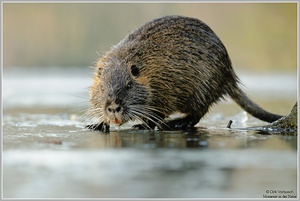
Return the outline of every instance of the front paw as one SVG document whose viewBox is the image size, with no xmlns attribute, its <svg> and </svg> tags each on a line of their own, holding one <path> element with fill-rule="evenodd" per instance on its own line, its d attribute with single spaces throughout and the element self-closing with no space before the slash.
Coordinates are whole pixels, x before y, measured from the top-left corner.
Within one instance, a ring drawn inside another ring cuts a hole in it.
<svg viewBox="0 0 300 201">
<path fill-rule="evenodd" d="M 97 130 L 105 133 L 109 133 L 110 131 L 110 125 L 106 123 L 103 122 L 99 124 L 94 124 L 88 125 L 84 128 L 86 128 L 94 130 Z"/>
</svg>

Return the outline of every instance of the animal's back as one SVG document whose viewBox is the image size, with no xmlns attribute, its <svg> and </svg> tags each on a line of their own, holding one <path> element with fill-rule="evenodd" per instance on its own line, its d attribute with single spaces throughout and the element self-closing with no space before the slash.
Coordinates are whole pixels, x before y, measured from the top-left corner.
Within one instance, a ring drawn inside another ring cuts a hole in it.
<svg viewBox="0 0 300 201">
<path fill-rule="evenodd" d="M 178 16 L 167 16 L 169 17 L 160 18 L 147 23 L 126 37 L 115 49 L 121 54 L 125 52 L 124 59 L 140 67 L 141 72 L 140 75 L 147 78 L 152 89 L 152 107 L 158 107 L 166 116 L 175 111 L 190 114 L 191 110 L 200 119 L 208 110 L 211 105 L 222 97 L 227 93 L 227 89 L 236 87 L 237 78 L 232 69 L 230 60 L 224 45 L 210 28 L 198 19 Z"/>
<path fill-rule="evenodd" d="M 239 80 L 232 68 L 230 59 L 225 47 L 215 33 L 204 23 L 198 19 L 179 16 L 166 16 L 152 21 L 145 24 L 130 34 L 117 45 L 112 48 L 99 62 L 100 67 L 96 68 L 96 74 L 91 94 L 91 103 L 104 121 L 95 127 L 101 130 L 111 122 L 118 123 L 123 123 L 135 117 L 147 125 L 142 127 L 153 129 L 156 125 L 161 129 L 188 129 L 194 126 L 207 112 L 212 105 L 227 95 L 237 102 L 241 107 L 254 116 L 262 120 L 270 122 L 282 117 L 271 113 L 264 110 L 251 101 L 238 86 Z M 169 121 L 164 119 L 176 111 L 186 114 L 185 118 Z M 103 100 L 104 104 L 99 104 L 99 99 Z M 103 72 L 99 74 L 98 69 Z"/>
</svg>

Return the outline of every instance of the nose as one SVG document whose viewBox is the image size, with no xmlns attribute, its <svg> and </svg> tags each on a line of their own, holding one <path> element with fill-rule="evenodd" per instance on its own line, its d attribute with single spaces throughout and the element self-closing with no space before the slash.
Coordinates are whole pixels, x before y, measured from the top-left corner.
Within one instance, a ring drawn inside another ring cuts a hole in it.
<svg viewBox="0 0 300 201">
<path fill-rule="evenodd" d="M 107 108 L 107 111 L 110 113 L 117 113 L 121 111 L 121 108 L 119 104 L 114 103 L 110 104 Z"/>
</svg>

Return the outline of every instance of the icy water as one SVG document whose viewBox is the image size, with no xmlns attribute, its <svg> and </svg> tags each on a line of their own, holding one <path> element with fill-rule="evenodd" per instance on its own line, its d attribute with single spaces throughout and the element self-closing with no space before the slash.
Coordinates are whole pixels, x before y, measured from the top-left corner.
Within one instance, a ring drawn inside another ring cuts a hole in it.
<svg viewBox="0 0 300 201">
<path fill-rule="evenodd" d="M 237 129 L 252 126 L 266 125 L 266 123 L 252 117 L 244 112 L 230 99 L 213 107 L 209 114 L 202 119 L 194 132 L 168 132 L 131 130 L 132 122 L 119 128 L 113 127 L 110 135 L 86 129 L 84 120 L 80 117 L 88 106 L 88 87 L 91 83 L 92 69 L 62 68 L 15 68 L 13 69 L 4 69 L 3 84 L 3 155 L 3 198 L 10 198 L 257 198 L 280 197 L 293 198 L 297 196 L 297 137 L 286 135 L 268 135 Z M 238 73 L 249 96 L 263 107 L 275 113 L 288 114 L 296 101 L 297 97 L 297 74 L 257 75 Z M 234 120 L 231 129 L 225 128 L 230 120 Z"/>
</svg>

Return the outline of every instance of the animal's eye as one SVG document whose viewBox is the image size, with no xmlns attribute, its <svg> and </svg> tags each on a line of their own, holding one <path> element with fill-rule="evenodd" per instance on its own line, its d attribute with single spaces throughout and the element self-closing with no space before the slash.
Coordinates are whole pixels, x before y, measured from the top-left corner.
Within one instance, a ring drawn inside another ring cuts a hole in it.
<svg viewBox="0 0 300 201">
<path fill-rule="evenodd" d="M 133 85 L 132 81 L 131 81 L 127 83 L 126 88 L 127 90 L 131 89 Z"/>
<path fill-rule="evenodd" d="M 132 65 L 131 68 L 131 74 L 136 77 L 138 76 L 140 72 L 139 68 L 135 65 Z"/>
</svg>

